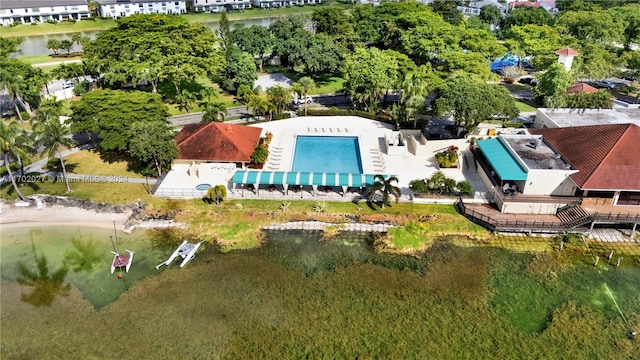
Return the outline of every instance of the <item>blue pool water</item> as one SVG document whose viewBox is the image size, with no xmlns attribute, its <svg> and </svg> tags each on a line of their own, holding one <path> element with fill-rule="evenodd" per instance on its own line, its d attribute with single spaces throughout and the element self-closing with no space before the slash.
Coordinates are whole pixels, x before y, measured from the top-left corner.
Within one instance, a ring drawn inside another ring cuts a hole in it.
<svg viewBox="0 0 640 360">
<path fill-rule="evenodd" d="M 291 171 L 298 172 L 327 172 L 350 173 L 362 173 L 362 168 L 358 138 L 354 137 L 307 136 L 297 136 L 293 163 Z"/>
</svg>

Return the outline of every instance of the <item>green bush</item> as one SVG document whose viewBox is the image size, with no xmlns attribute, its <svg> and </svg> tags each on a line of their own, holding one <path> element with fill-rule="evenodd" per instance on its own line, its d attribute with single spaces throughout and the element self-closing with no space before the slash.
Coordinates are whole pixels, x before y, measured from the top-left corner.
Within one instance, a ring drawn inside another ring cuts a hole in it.
<svg viewBox="0 0 640 360">
<path fill-rule="evenodd" d="M 280 114 L 274 114 L 272 118 L 274 120 L 278 120 L 287 119 L 291 117 L 290 113 L 284 113 Z"/>
<path fill-rule="evenodd" d="M 10 163 L 9 166 L 12 172 L 16 171 L 16 170 L 20 169 L 20 166 L 18 162 L 12 162 L 14 163 Z M 4 176 L 8 174 L 5 164 L 0 169 L 0 176 Z"/>
<path fill-rule="evenodd" d="M 24 111 L 20 111 L 21 116 L 24 121 L 29 120 L 31 116 L 30 116 L 28 112 Z"/>
<path fill-rule="evenodd" d="M 268 157 L 269 153 L 267 147 L 263 144 L 259 144 L 254 150 L 254 151 L 251 155 L 251 163 L 258 165 L 259 164 L 264 164 L 266 161 Z"/>
<path fill-rule="evenodd" d="M 429 190 L 426 183 L 423 179 L 415 179 L 417 180 L 412 180 L 409 185 L 409 186 L 415 194 L 416 193 L 425 193 Z"/>
<path fill-rule="evenodd" d="M 52 157 L 54 158 L 49 158 L 44 168 L 48 170 L 61 168 L 61 166 L 59 158 L 58 158 Z"/>
<path fill-rule="evenodd" d="M 525 128 L 524 123 L 518 122 L 503 122 L 503 124 L 502 124 L 504 128 Z"/>
<path fill-rule="evenodd" d="M 73 92 L 75 96 L 81 96 L 89 91 L 89 81 L 85 80 L 75 84 L 73 88 Z"/>
<path fill-rule="evenodd" d="M 461 181 L 457 183 L 456 188 L 460 193 L 462 195 L 469 195 L 469 196 L 473 194 L 473 187 L 471 183 L 465 180 L 466 181 Z"/>
<path fill-rule="evenodd" d="M 435 157 L 438 164 L 440 168 L 446 168 L 457 167 L 458 157 L 458 153 L 457 155 L 458 148 L 454 146 L 450 146 L 446 151 L 442 152 L 436 154 Z"/>
</svg>

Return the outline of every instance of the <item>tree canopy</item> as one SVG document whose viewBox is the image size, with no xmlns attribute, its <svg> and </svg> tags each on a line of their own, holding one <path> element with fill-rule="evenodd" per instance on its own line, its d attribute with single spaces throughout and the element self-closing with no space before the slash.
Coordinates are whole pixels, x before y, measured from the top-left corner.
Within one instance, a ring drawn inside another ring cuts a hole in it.
<svg viewBox="0 0 640 360">
<path fill-rule="evenodd" d="M 100 33 L 95 40 L 87 43 L 84 48 L 85 54 L 84 58 L 88 66 L 104 75 L 106 83 L 121 84 L 133 80 L 145 79 L 151 83 L 154 91 L 160 81 L 167 79 L 173 82 L 178 94 L 182 91 L 180 86 L 183 81 L 194 81 L 197 77 L 214 74 L 220 71 L 224 64 L 224 59 L 219 51 L 214 50 L 217 40 L 212 31 L 203 25 L 189 23 L 181 17 L 160 14 L 144 15 L 139 14 L 119 19 L 117 26 Z"/>
<path fill-rule="evenodd" d="M 469 76 L 459 76 L 454 78 L 438 89 L 435 101 L 435 113 L 439 116 L 453 116 L 454 121 L 459 125 L 464 125 L 469 132 L 481 121 L 497 118 L 510 120 L 519 114 L 515 101 L 507 89 L 501 86 L 487 83 L 473 78 Z"/>
</svg>

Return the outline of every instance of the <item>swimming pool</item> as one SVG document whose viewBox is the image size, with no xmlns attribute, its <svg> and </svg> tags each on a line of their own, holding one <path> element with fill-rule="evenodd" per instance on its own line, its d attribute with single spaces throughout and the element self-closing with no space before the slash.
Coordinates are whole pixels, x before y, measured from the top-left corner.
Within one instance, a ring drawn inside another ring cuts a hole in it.
<svg viewBox="0 0 640 360">
<path fill-rule="evenodd" d="M 358 137 L 312 136 L 297 136 L 293 163 L 291 171 L 296 172 L 325 172 L 348 173 L 362 173 L 362 168 Z"/>
</svg>

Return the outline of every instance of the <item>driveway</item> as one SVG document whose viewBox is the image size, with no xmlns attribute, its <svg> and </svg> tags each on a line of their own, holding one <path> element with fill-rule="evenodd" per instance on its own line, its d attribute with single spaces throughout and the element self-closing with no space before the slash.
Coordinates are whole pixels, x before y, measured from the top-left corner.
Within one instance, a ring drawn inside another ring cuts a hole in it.
<svg viewBox="0 0 640 360">
<path fill-rule="evenodd" d="M 271 74 L 259 76 L 255 83 L 254 82 L 254 86 L 260 86 L 263 91 L 278 84 L 285 88 L 289 88 L 293 85 L 293 81 L 285 76 L 284 74 L 280 73 L 273 73 Z"/>
</svg>

